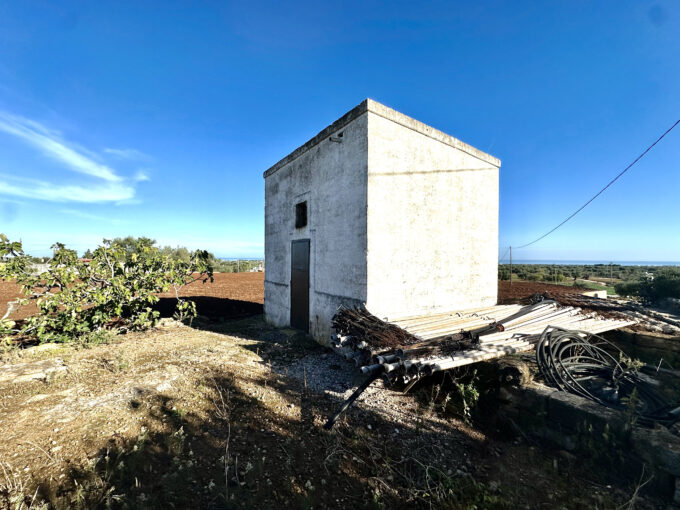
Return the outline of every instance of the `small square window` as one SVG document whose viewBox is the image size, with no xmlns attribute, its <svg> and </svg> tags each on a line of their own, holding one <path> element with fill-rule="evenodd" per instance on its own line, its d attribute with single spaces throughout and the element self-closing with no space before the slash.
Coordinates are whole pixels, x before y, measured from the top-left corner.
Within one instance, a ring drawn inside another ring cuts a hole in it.
<svg viewBox="0 0 680 510">
<path fill-rule="evenodd" d="M 295 209 L 295 228 L 304 228 L 307 224 L 307 201 L 296 204 Z"/>
</svg>

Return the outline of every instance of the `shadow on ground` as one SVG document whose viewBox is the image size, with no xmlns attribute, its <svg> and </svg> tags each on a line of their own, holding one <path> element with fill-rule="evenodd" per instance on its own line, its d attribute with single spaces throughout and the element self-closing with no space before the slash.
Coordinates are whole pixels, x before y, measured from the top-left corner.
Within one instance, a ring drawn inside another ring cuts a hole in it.
<svg viewBox="0 0 680 510">
<path fill-rule="evenodd" d="M 496 443 L 459 425 L 427 418 L 433 410 L 421 407 L 408 424 L 364 407 L 354 407 L 328 432 L 321 426 L 343 401 L 332 393 L 312 391 L 303 380 L 270 368 L 325 355 L 324 349 L 302 334 L 268 327 L 258 316 L 236 321 L 194 320 L 194 328 L 251 340 L 246 348 L 257 353 L 261 369 L 234 373 L 227 368 L 215 368 L 181 391 L 199 393 L 205 405 L 195 409 L 179 409 L 170 396 L 154 392 L 136 394 L 129 404 L 145 427 L 138 437 L 114 436 L 85 462 L 75 458 L 67 480 L 42 480 L 36 500 L 48 501 L 54 508 L 275 508 L 442 508 L 617 508 L 622 499 L 597 492 L 577 466 L 555 467 L 555 456 L 532 446 Z M 8 501 L 0 489 L 0 507 Z M 33 492 L 25 494 L 26 504 L 31 502 Z"/>
<path fill-rule="evenodd" d="M 183 298 L 194 301 L 196 305 L 199 316 L 210 321 L 222 321 L 242 318 L 263 313 L 263 305 L 250 301 L 246 301 L 210 296 L 198 296 L 183 296 Z M 172 317 L 175 312 L 177 301 L 175 298 L 161 297 L 159 302 L 153 307 L 160 312 L 162 317 Z"/>
<path fill-rule="evenodd" d="M 248 394 L 234 377 L 224 373 L 207 374 L 198 386 L 208 389 L 214 404 L 206 417 L 190 411 L 179 412 L 169 397 L 158 394 L 141 395 L 130 403 L 137 411 L 147 430 L 135 438 L 113 437 L 98 453 L 87 467 L 73 466 L 68 484 L 43 481 L 39 495 L 56 508 L 272 508 L 281 504 L 297 508 L 398 508 L 429 507 L 431 501 L 450 504 L 450 508 L 466 508 L 473 504 L 485 503 L 484 508 L 510 508 L 509 504 L 459 469 L 467 469 L 459 441 L 472 453 L 478 445 L 468 439 L 445 437 L 439 433 L 422 429 L 416 435 L 404 430 L 395 433 L 395 424 L 370 413 L 354 413 L 352 422 L 371 423 L 372 427 L 342 425 L 327 433 L 319 424 L 339 404 L 339 400 L 308 392 L 296 381 L 275 376 L 256 379 L 254 387 L 268 387 L 282 397 L 281 406 L 294 409 L 294 417 L 285 417 L 257 394 Z"/>
</svg>

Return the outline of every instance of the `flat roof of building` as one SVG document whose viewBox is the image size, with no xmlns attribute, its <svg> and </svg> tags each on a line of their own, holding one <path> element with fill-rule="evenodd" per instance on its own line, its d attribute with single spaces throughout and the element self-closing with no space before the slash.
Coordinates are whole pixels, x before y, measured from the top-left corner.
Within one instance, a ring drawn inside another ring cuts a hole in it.
<svg viewBox="0 0 680 510">
<path fill-rule="evenodd" d="M 318 133 L 318 134 L 286 156 L 264 172 L 264 178 L 268 177 L 284 166 L 315 146 L 365 113 L 370 112 L 380 116 L 450 146 L 476 157 L 496 167 L 500 167 L 500 160 L 469 145 L 456 138 L 401 113 L 378 102 L 367 98 L 354 108 Z"/>
</svg>

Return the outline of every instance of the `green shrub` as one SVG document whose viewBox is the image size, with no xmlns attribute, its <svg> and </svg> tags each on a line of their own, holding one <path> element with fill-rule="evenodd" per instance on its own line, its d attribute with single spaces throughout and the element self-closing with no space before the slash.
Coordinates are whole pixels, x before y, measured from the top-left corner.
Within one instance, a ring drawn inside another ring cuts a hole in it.
<svg viewBox="0 0 680 510">
<path fill-rule="evenodd" d="M 623 282 L 615 285 L 615 288 L 617 295 L 622 296 L 632 297 L 640 295 L 641 282 Z"/>
<path fill-rule="evenodd" d="M 680 269 L 665 268 L 657 272 L 652 280 L 647 281 L 647 285 L 643 285 L 641 291 L 644 297 L 648 298 L 651 302 L 657 302 L 667 298 L 680 298 Z"/>
<path fill-rule="evenodd" d="M 637 282 L 628 282 L 615 285 L 616 293 L 623 296 L 633 296 L 641 298 L 644 302 L 657 303 L 667 298 L 680 298 L 680 270 L 673 268 L 665 268 L 659 270 L 651 277 L 644 277 Z"/>
<path fill-rule="evenodd" d="M 178 301 L 177 312 L 180 319 L 191 318 L 196 315 L 195 303 L 179 298 L 178 291 L 183 286 L 198 280 L 212 280 L 213 271 L 207 251 L 196 251 L 191 253 L 188 261 L 172 259 L 166 255 L 161 254 L 151 239 L 141 238 L 136 240 L 134 245 L 106 240 L 92 254 L 92 260 L 88 262 L 79 260 L 76 252 L 57 242 L 53 247 L 54 253 L 45 272 L 33 275 L 30 261 L 23 251 L 21 243 L 9 241 L 5 234 L 0 234 L 0 256 L 8 259 L 0 271 L 0 279 L 17 280 L 27 298 L 20 300 L 21 305 L 35 300 L 40 314 L 28 318 L 18 332 L 45 341 L 68 341 L 107 328 L 122 331 L 146 329 L 156 324 L 160 313 L 152 308 L 159 299 L 156 294 L 174 289 Z"/>
</svg>

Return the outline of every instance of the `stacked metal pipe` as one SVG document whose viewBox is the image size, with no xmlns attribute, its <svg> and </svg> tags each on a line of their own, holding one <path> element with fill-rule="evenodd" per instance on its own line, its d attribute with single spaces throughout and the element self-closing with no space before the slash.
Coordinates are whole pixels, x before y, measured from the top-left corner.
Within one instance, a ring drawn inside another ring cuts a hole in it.
<svg viewBox="0 0 680 510">
<path fill-rule="evenodd" d="M 333 324 L 336 331 L 332 338 L 331 344 L 348 359 L 353 359 L 365 374 L 384 373 L 390 381 L 400 380 L 407 383 L 435 372 L 499 357 L 509 354 L 533 349 L 541 334 L 549 326 L 556 326 L 568 329 L 577 329 L 595 334 L 632 324 L 636 321 L 601 318 L 594 313 L 584 314 L 578 308 L 563 306 L 551 301 L 544 301 L 534 305 L 501 305 L 457 312 L 405 317 L 382 320 L 360 308 L 341 308 L 333 319 Z"/>
</svg>

